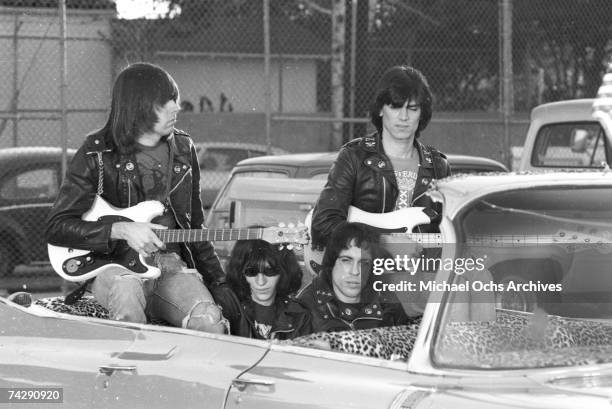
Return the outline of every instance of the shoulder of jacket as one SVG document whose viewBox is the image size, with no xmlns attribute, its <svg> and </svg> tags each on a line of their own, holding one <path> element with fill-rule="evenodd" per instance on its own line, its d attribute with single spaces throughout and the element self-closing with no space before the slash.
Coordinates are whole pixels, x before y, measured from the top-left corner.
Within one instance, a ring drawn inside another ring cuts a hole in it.
<svg viewBox="0 0 612 409">
<path fill-rule="evenodd" d="M 85 153 L 90 154 L 101 152 L 108 152 L 113 150 L 113 144 L 104 137 L 98 134 L 88 134 L 83 144 L 84 149 Z"/>
</svg>

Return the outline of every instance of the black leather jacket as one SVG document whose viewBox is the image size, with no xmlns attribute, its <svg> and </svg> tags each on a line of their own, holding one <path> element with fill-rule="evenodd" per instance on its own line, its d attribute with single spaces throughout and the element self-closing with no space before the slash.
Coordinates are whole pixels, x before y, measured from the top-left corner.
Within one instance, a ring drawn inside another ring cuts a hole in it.
<svg viewBox="0 0 612 409">
<path fill-rule="evenodd" d="M 384 299 L 380 294 L 370 291 L 361 295 L 367 299 L 362 301 L 355 310 L 341 308 L 329 282 L 331 273 L 321 272 L 312 282 L 299 292 L 296 299 L 303 307 L 310 311 L 312 319 L 312 332 L 331 332 L 349 330 L 366 329 L 399 325 L 404 325 L 412 320 L 405 313 L 400 303 Z M 366 288 L 371 288 L 370 284 Z"/>
<path fill-rule="evenodd" d="M 227 284 L 220 284 L 209 287 L 217 304 L 221 307 L 223 316 L 230 322 L 230 333 L 233 335 L 251 338 L 261 339 L 261 337 L 255 328 L 254 317 L 255 316 L 253 302 L 250 300 L 241 302 L 235 294 Z M 309 312 L 301 305 L 292 299 L 279 299 L 277 296 L 276 303 L 276 316 L 270 334 L 270 339 L 286 340 L 291 339 L 311 333 L 311 318 Z"/>
<path fill-rule="evenodd" d="M 371 213 L 386 213 L 394 210 L 399 192 L 392 164 L 383 149 L 380 135 L 376 133 L 366 137 L 354 139 L 343 146 L 329 173 L 327 182 L 316 203 L 311 224 L 312 242 L 314 248 L 324 248 L 333 231 L 346 221 L 349 205 Z M 450 175 L 451 171 L 445 156 L 438 151 L 415 140 L 415 145 L 419 151 L 420 163 L 416 184 L 412 197 L 412 206 L 434 207 L 430 200 L 423 195 L 433 179 L 439 179 Z M 423 232 L 432 231 L 433 227 L 424 226 L 419 230 Z"/>
<path fill-rule="evenodd" d="M 98 152 L 102 153 L 104 174 L 102 198 L 115 207 L 124 208 L 133 206 L 144 200 L 140 183 L 137 161 L 134 155 L 121 155 L 116 149 L 111 139 L 90 135 L 76 153 L 69 167 L 65 180 L 47 221 L 46 238 L 48 243 L 65 247 L 73 247 L 106 254 L 113 252 L 115 240 L 110 240 L 112 222 L 100 222 L 82 221 L 81 216 L 91 208 L 98 189 L 99 171 Z M 204 227 L 204 218 L 200 196 L 200 175 L 195 147 L 190 137 L 182 131 L 176 130 L 167 138 L 172 158 L 169 206 L 179 227 L 183 229 L 200 229 Z M 181 256 L 190 268 L 197 268 L 207 285 L 224 276 L 219 260 L 210 241 L 197 243 L 181 244 Z"/>
</svg>

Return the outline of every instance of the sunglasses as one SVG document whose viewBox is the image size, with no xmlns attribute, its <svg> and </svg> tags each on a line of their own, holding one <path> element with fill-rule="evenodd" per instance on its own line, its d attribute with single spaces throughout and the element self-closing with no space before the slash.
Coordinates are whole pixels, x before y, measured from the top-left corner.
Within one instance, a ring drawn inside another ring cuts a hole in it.
<svg viewBox="0 0 612 409">
<path fill-rule="evenodd" d="M 262 272 L 258 267 L 249 267 L 244 270 L 244 275 L 247 277 L 256 277 L 260 272 L 262 273 L 267 277 L 271 277 L 279 275 L 281 273 L 277 270 L 269 267 L 264 268 Z"/>
</svg>

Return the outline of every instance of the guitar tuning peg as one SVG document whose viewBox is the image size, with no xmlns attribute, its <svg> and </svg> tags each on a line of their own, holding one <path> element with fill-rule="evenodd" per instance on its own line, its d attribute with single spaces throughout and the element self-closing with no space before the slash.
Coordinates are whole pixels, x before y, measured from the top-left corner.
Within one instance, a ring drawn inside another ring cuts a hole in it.
<svg viewBox="0 0 612 409">
<path fill-rule="evenodd" d="M 286 244 L 286 248 L 289 250 L 293 250 L 294 246 L 292 244 L 288 244 L 287 246 Z"/>
<path fill-rule="evenodd" d="M 295 228 L 295 224 L 293 223 L 289 223 L 287 227 L 292 229 Z"/>
<path fill-rule="evenodd" d="M 278 224 L 278 228 L 279 227 L 283 228 L 286 227 L 285 223 L 283 222 L 279 222 Z"/>
</svg>

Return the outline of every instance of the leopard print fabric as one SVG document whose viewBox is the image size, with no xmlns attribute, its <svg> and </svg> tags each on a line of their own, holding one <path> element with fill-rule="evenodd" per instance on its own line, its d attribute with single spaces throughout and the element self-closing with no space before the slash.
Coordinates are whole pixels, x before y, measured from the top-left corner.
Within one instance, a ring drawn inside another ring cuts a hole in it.
<svg viewBox="0 0 612 409">
<path fill-rule="evenodd" d="M 292 345 L 336 351 L 389 360 L 398 360 L 407 361 L 414 345 L 421 319 L 418 318 L 408 325 L 360 330 L 351 330 L 335 332 L 320 332 L 293 339 L 284 343 Z"/>
<path fill-rule="evenodd" d="M 91 297 L 84 297 L 76 301 L 74 304 L 68 305 L 64 303 L 64 297 L 61 296 L 57 297 L 44 298 L 35 300 L 35 304 L 46 308 L 56 312 L 64 313 L 79 316 L 83 316 L 106 319 L 109 319 L 109 311 L 99 304 Z"/>
<path fill-rule="evenodd" d="M 34 304 L 44 307 L 53 311 L 72 315 L 106 319 L 110 318 L 108 310 L 101 305 L 92 297 L 82 297 L 73 304 L 68 305 L 64 303 L 64 297 L 61 296 L 57 297 L 44 298 L 35 300 Z M 151 318 L 149 324 L 161 325 L 172 326 L 163 320 L 156 318 Z"/>
<path fill-rule="evenodd" d="M 612 326 L 606 323 L 547 315 L 543 321 L 534 323 L 532 313 L 499 310 L 495 322 L 451 322 L 444 329 L 436 353 L 440 362 L 452 362 L 452 365 L 490 367 L 542 367 L 564 365 L 577 365 L 610 362 Z"/>
</svg>

